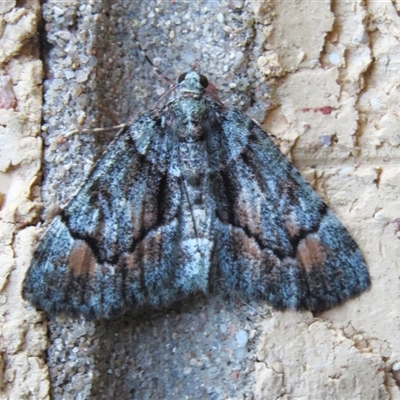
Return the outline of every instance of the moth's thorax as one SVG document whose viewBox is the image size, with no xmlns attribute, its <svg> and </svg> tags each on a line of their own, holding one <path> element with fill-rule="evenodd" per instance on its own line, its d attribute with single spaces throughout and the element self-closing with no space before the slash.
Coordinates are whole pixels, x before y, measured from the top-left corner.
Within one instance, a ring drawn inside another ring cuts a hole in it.
<svg viewBox="0 0 400 400">
<path fill-rule="evenodd" d="M 190 171 L 190 173 L 199 174 L 203 174 L 206 172 L 208 164 L 208 150 L 205 141 L 192 142 L 194 143 L 182 142 L 179 145 L 179 163 L 182 171 Z"/>
<path fill-rule="evenodd" d="M 179 156 L 181 169 L 187 177 L 193 177 L 188 181 L 197 182 L 196 186 L 200 187 L 204 185 L 207 186 L 207 183 L 203 182 L 203 177 L 207 168 L 208 153 L 206 139 L 206 133 L 204 130 L 204 122 L 207 117 L 207 104 L 205 96 L 205 89 L 200 82 L 200 75 L 193 71 L 185 75 L 185 79 L 178 85 L 178 95 L 174 102 L 174 110 L 176 118 L 180 120 L 179 128 L 176 131 L 179 144 Z"/>
<path fill-rule="evenodd" d="M 181 93 L 171 104 L 174 115 L 176 119 L 180 121 L 182 127 L 187 127 L 191 130 L 192 124 L 196 125 L 201 123 L 206 117 L 207 113 L 206 100 L 203 95 L 194 95 L 191 93 Z"/>
</svg>

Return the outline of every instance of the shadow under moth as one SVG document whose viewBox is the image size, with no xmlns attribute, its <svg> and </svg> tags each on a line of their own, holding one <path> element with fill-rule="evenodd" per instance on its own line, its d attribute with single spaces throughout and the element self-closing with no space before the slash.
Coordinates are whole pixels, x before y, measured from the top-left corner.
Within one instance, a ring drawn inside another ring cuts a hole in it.
<svg viewBox="0 0 400 400">
<path fill-rule="evenodd" d="M 236 293 L 244 300 L 264 299 L 277 310 L 292 309 L 319 312 L 329 309 L 366 290 L 370 285 L 370 277 L 360 251 L 348 232 L 275 145 L 267 134 L 245 115 L 214 100 L 206 91 L 208 83 L 204 76 L 193 71 L 181 76 L 170 101 L 158 109 L 142 115 L 120 132 L 99 160 L 79 191 L 52 222 L 37 247 L 23 285 L 23 296 L 35 306 L 48 312 L 64 312 L 70 315 L 83 315 L 93 318 L 109 318 L 131 309 L 163 308 L 194 293 L 220 291 L 227 294 Z"/>
</svg>

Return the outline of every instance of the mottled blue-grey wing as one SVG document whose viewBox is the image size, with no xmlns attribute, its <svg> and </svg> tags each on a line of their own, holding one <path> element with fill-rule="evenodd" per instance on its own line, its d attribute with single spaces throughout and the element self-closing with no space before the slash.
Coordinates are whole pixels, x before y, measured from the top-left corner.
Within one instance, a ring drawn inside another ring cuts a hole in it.
<svg viewBox="0 0 400 400">
<path fill-rule="evenodd" d="M 37 307 L 50 312 L 64 312 L 75 315 L 81 314 L 97 318 L 114 316 L 129 308 L 154 307 L 165 306 L 195 290 L 197 286 L 196 277 L 182 277 L 182 236 L 180 230 L 181 180 L 179 173 L 173 173 L 174 147 L 172 139 L 161 126 L 159 119 L 144 115 L 117 137 L 98 162 L 80 190 L 51 224 L 38 245 L 24 283 L 23 296 Z M 190 254 L 185 253 L 185 262 L 190 262 Z"/>
<path fill-rule="evenodd" d="M 212 170 L 213 192 L 216 202 L 215 245 L 214 253 L 217 275 L 214 280 L 226 292 L 239 291 L 247 298 L 264 298 L 277 309 L 289 308 L 321 311 L 331 308 L 367 289 L 370 284 L 370 278 L 363 258 L 356 244 L 347 231 L 325 204 L 304 180 L 296 169 L 282 154 L 265 132 L 260 129 L 252 120 L 231 109 L 225 112 L 219 131 L 210 142 L 210 148 L 215 148 Z"/>
</svg>

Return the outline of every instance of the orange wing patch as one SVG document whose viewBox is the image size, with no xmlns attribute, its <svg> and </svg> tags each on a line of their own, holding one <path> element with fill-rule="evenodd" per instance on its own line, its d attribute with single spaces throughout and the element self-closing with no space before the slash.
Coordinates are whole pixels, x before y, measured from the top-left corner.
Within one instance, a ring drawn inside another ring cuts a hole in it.
<svg viewBox="0 0 400 400">
<path fill-rule="evenodd" d="M 300 241 L 297 250 L 297 260 L 300 265 L 307 271 L 311 269 L 319 266 L 324 265 L 325 256 L 323 247 L 317 234 L 310 234 Z"/>
<path fill-rule="evenodd" d="M 79 240 L 75 240 L 72 248 L 68 257 L 67 264 L 67 268 L 71 271 L 77 276 L 85 275 L 94 274 L 95 269 L 96 265 L 96 260 L 92 250 L 85 241 Z"/>
</svg>

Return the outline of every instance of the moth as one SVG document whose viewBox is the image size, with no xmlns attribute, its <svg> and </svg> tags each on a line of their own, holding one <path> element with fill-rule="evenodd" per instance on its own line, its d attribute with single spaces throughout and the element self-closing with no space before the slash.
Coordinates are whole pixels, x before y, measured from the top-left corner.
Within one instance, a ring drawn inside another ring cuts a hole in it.
<svg viewBox="0 0 400 400">
<path fill-rule="evenodd" d="M 82 315 L 92 318 L 109 318 L 131 309 L 140 310 L 163 308 L 194 293 L 219 291 L 226 294 L 238 293 L 243 300 L 264 299 L 277 310 L 293 309 L 320 312 L 334 307 L 366 290 L 370 285 L 370 277 L 360 251 L 348 232 L 275 145 L 269 136 L 252 120 L 238 111 L 215 100 L 207 92 L 208 79 L 194 70 L 181 76 L 170 100 L 163 106 L 140 116 L 129 126 L 119 133 L 99 160 L 79 191 L 52 222 L 39 243 L 23 284 L 23 297 L 36 307 L 51 313 L 63 312 L 73 316 Z"/>
</svg>

